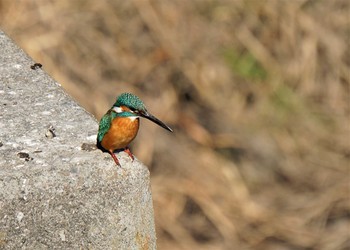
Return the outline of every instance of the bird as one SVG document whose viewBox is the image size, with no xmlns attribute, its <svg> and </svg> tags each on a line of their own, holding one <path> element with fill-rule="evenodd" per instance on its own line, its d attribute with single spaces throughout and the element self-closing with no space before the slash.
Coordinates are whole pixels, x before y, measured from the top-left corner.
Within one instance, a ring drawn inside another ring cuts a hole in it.
<svg viewBox="0 0 350 250">
<path fill-rule="evenodd" d="M 146 107 L 139 97 L 131 93 L 122 93 L 117 98 L 113 105 L 100 120 L 97 138 L 97 147 L 104 152 L 108 152 L 112 157 L 116 164 L 121 167 L 117 157 L 114 153 L 116 151 L 123 151 L 127 153 L 133 161 L 134 157 L 130 150 L 129 145 L 135 138 L 138 132 L 140 123 L 140 117 L 142 117 L 152 121 L 168 131 L 173 132 L 171 128 L 147 111 Z"/>
</svg>

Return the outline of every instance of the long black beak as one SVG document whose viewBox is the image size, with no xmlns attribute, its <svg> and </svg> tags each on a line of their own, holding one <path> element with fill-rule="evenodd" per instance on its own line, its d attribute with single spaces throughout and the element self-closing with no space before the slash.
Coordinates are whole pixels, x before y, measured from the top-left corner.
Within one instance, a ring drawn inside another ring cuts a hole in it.
<svg viewBox="0 0 350 250">
<path fill-rule="evenodd" d="M 157 118 L 151 114 L 146 111 L 143 111 L 139 112 L 139 114 L 140 116 L 150 120 L 167 130 L 171 132 L 173 132 L 173 130 Z"/>
</svg>

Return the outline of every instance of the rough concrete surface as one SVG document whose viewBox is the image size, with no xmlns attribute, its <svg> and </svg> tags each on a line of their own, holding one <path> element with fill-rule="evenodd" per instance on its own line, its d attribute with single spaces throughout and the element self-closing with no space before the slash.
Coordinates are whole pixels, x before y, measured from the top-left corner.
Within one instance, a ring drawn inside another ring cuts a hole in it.
<svg viewBox="0 0 350 250">
<path fill-rule="evenodd" d="M 69 97 L 53 79 L 44 72 L 44 67 L 30 67 L 35 63 L 2 32 L 0 32 L 0 249 L 156 249 L 153 211 L 148 169 L 135 158 L 134 162 L 123 152 L 118 154 L 122 167 L 117 167 L 110 156 L 98 150 L 90 150 L 89 145 L 95 144 L 98 125 L 95 119 Z"/>
</svg>

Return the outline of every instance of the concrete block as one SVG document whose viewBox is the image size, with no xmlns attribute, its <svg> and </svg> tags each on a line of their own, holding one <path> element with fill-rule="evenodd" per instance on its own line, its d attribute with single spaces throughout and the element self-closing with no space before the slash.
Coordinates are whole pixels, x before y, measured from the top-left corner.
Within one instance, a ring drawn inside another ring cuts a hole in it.
<svg viewBox="0 0 350 250">
<path fill-rule="evenodd" d="M 41 68 L 8 38 L 4 33 L 0 31 L 0 249 L 156 249 L 156 241 L 149 173 L 148 169 L 136 159 L 132 162 L 125 152 L 118 153 L 122 168 L 116 166 L 111 157 L 94 148 L 98 126 L 97 121 L 66 94 L 58 83 L 45 73 L 45 65 Z"/>
</svg>

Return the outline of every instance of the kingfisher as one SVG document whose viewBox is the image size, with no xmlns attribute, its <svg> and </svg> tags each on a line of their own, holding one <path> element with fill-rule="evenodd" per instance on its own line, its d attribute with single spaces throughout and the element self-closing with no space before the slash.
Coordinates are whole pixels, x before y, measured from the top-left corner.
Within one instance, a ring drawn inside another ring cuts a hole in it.
<svg viewBox="0 0 350 250">
<path fill-rule="evenodd" d="M 99 128 L 97 138 L 97 147 L 103 151 L 109 153 L 112 157 L 117 165 L 121 166 L 114 152 L 117 151 L 123 151 L 127 153 L 133 161 L 134 157 L 130 150 L 128 145 L 131 143 L 138 133 L 140 123 L 139 118 L 143 117 L 152 121 L 167 130 L 173 132 L 171 128 L 154 116 L 148 112 L 144 104 L 139 97 L 130 93 L 123 93 L 117 97 L 116 101 L 113 105 L 101 119 L 99 124 Z"/>
</svg>

